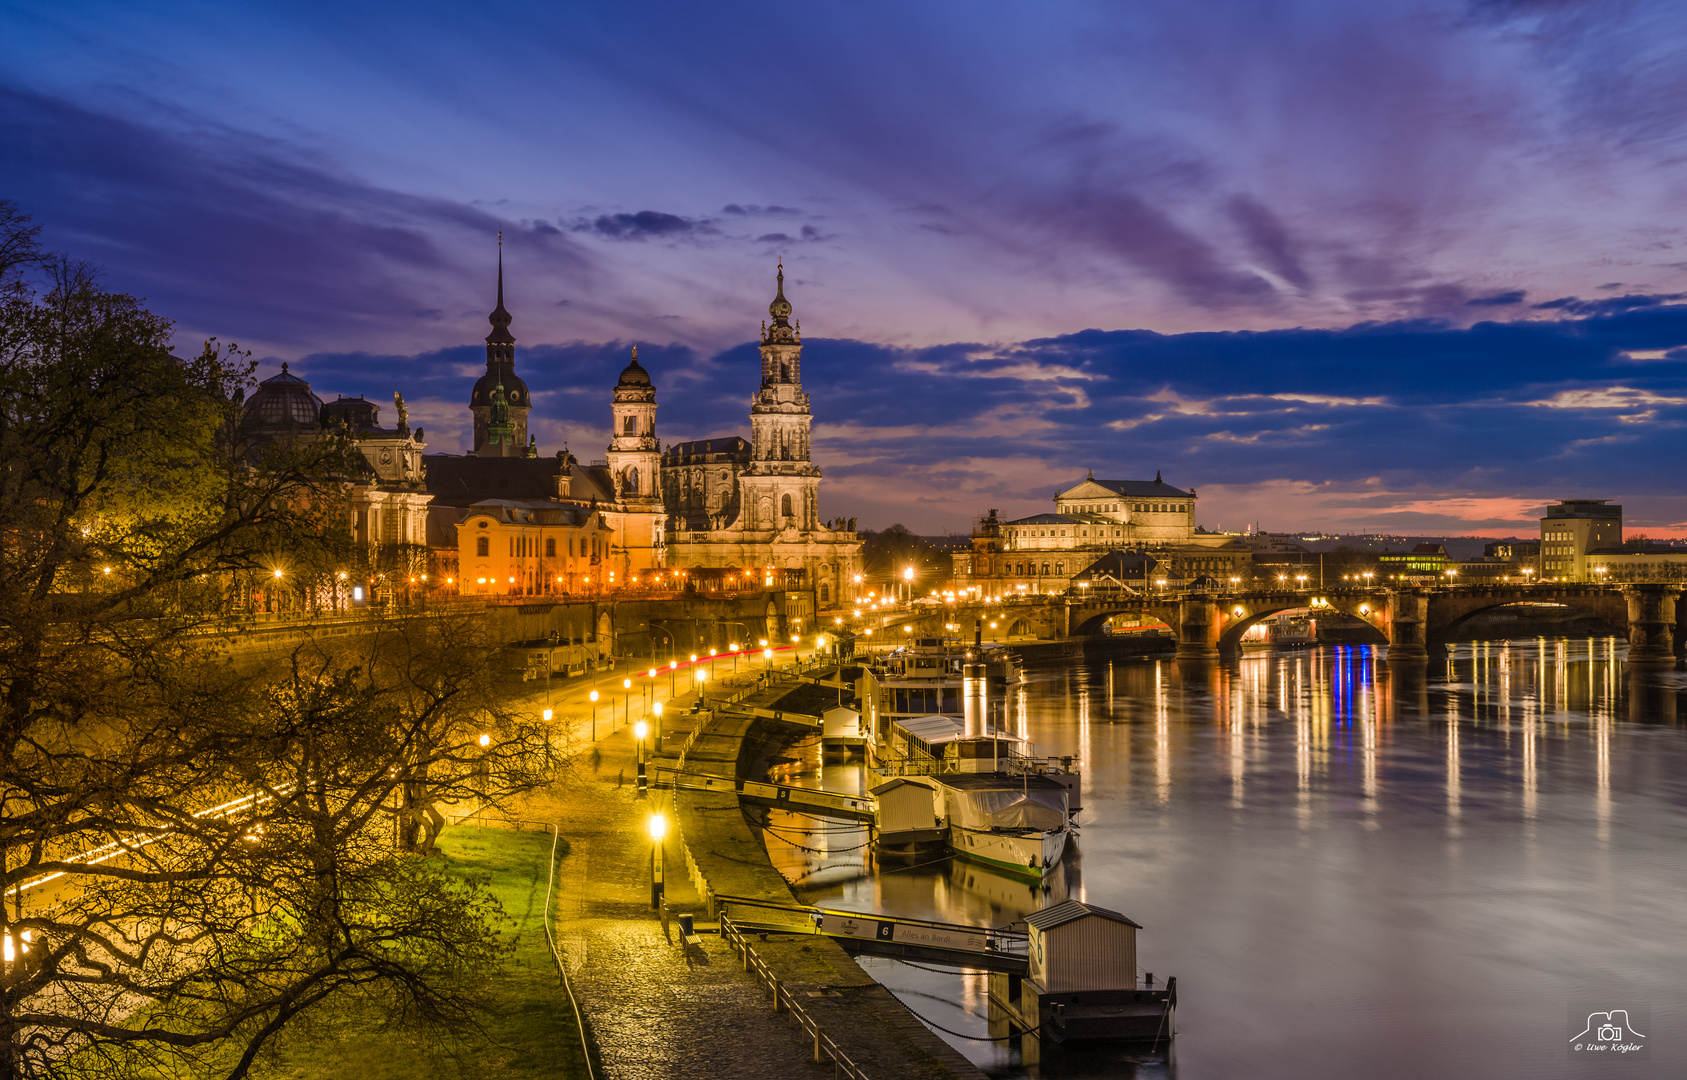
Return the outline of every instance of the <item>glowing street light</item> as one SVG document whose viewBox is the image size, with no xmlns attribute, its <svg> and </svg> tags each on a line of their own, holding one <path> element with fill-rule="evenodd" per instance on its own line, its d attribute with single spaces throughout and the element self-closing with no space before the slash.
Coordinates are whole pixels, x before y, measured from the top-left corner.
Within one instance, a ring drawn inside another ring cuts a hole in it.
<svg viewBox="0 0 1687 1080">
<path fill-rule="evenodd" d="M 659 908 L 663 899 L 665 871 L 665 849 L 664 842 L 667 826 L 666 818 L 661 813 L 650 815 L 647 824 L 647 830 L 653 843 L 651 870 L 651 907 Z"/>
<path fill-rule="evenodd" d="M 599 698 L 599 692 L 595 689 L 589 692 L 589 699 L 591 703 L 592 740 L 595 742 L 597 738 L 596 727 L 596 709 Z"/>
<path fill-rule="evenodd" d="M 645 721 L 641 720 L 634 725 L 633 730 L 635 736 L 637 777 L 637 793 L 639 797 L 644 797 L 648 789 L 645 752 L 645 741 L 650 731 L 649 725 Z"/>
</svg>

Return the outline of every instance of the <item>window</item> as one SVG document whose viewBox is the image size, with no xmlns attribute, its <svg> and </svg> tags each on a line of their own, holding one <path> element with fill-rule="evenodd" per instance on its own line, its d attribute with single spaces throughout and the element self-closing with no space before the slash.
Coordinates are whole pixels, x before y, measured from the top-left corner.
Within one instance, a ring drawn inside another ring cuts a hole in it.
<svg viewBox="0 0 1687 1080">
<path fill-rule="evenodd" d="M 625 494 L 634 495 L 639 494 L 639 470 L 635 467 L 629 467 L 624 474 L 623 490 Z"/>
<path fill-rule="evenodd" d="M 546 557 L 556 557 L 556 543 L 554 538 L 547 538 L 545 545 L 545 553 Z"/>
<path fill-rule="evenodd" d="M 1049 575 L 1049 563 L 1042 563 L 1042 575 Z"/>
<path fill-rule="evenodd" d="M 790 495 L 787 494 L 782 497 L 781 509 L 784 517 L 789 518 L 793 516 L 793 503 Z"/>
<path fill-rule="evenodd" d="M 829 602 L 829 587 L 826 583 L 822 583 L 819 587 L 819 600 L 822 604 Z"/>
<path fill-rule="evenodd" d="M 636 433 L 636 417 L 632 415 L 626 415 L 623 420 L 623 432 L 627 435 L 632 435 Z"/>
<path fill-rule="evenodd" d="M 485 536 L 479 536 L 476 542 L 476 551 L 477 557 L 489 557 L 489 538 Z"/>
<path fill-rule="evenodd" d="M 1064 574 L 1064 564 L 1057 562 L 1055 565 L 1055 573 L 1058 575 Z"/>
</svg>

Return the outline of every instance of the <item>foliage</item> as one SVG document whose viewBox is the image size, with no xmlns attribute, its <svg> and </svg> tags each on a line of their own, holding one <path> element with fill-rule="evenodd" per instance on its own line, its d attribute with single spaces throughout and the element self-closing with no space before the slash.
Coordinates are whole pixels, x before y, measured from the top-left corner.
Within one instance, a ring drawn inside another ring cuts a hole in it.
<svg viewBox="0 0 1687 1080">
<path fill-rule="evenodd" d="M 492 801 L 542 780 L 552 751 L 542 733 L 495 708 L 489 649 L 475 621 L 462 617 L 379 620 L 346 644 L 305 643 L 278 663 L 234 644 L 240 590 L 282 568 L 322 577 L 350 556 L 342 497 L 361 460 L 343 436 L 251 445 L 241 432 L 239 399 L 252 371 L 242 355 L 212 343 L 189 361 L 169 353 L 171 326 L 133 298 L 104 291 L 89 268 L 41 254 L 26 220 L 0 206 L 0 598 L 0 886 L 0 938 L 16 956 L 0 970 L 0 1076 L 125 1075 L 162 1067 L 207 1068 L 235 1049 L 230 1075 L 241 1075 L 275 1032 L 318 1009 L 353 1005 L 422 1035 L 462 1025 L 475 1015 L 497 943 L 488 935 L 497 910 L 476 887 L 448 879 L 424 859 L 442 820 L 436 805 L 484 795 Z"/>
<path fill-rule="evenodd" d="M 910 566 L 914 568 L 917 583 L 926 583 L 948 579 L 950 571 L 949 559 L 924 538 L 914 533 L 898 522 L 882 530 L 861 532 L 864 573 L 874 582 L 883 583 L 902 580 L 902 572 Z"/>
</svg>

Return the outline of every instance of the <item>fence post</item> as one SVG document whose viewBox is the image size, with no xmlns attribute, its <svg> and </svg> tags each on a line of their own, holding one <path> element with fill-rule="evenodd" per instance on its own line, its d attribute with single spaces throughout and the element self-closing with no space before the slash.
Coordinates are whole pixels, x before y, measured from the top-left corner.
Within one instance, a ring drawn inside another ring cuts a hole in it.
<svg viewBox="0 0 1687 1080">
<path fill-rule="evenodd" d="M 781 990 L 781 983 L 779 979 L 775 977 L 772 981 L 773 991 L 773 1010 L 776 1015 L 782 1011 L 780 998 Z"/>
<path fill-rule="evenodd" d="M 813 1021 L 814 1038 L 813 1061 L 816 1064 L 822 1064 L 824 1059 L 822 1055 L 821 1031 L 817 1021 Z"/>
</svg>

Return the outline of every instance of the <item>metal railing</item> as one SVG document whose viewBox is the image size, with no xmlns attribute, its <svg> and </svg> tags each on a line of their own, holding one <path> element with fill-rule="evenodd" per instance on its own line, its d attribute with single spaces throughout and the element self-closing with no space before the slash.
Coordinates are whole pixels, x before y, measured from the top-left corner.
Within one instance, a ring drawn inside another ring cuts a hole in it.
<svg viewBox="0 0 1687 1080">
<path fill-rule="evenodd" d="M 744 971 L 751 974 L 771 992 L 773 1012 L 788 1012 L 806 1034 L 812 1038 L 812 1062 L 822 1065 L 829 1058 L 834 1064 L 834 1077 L 852 1080 L 869 1080 L 867 1075 L 820 1026 L 760 956 L 756 954 L 747 937 L 727 916 L 720 919 L 721 938 L 742 957 Z"/>
<path fill-rule="evenodd" d="M 546 899 L 544 909 L 544 924 L 547 941 L 562 984 L 566 992 L 576 1019 L 588 1080 L 595 1080 L 596 1075 L 592 1061 L 591 1045 L 588 1039 L 582 1010 L 576 998 L 557 944 L 552 926 L 551 906 L 555 888 L 556 851 L 559 845 L 560 835 L 557 824 L 552 823 L 553 841 L 549 864 Z"/>
</svg>

